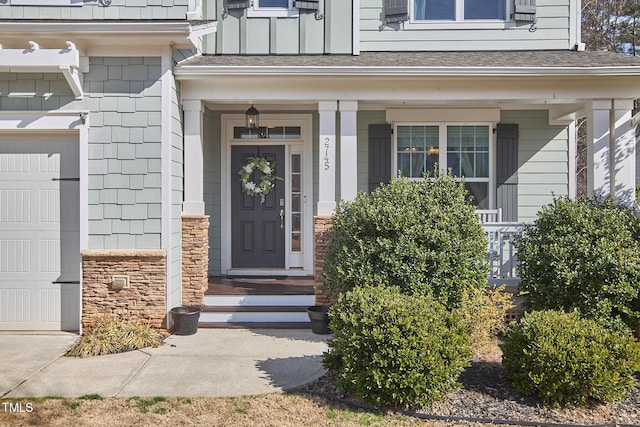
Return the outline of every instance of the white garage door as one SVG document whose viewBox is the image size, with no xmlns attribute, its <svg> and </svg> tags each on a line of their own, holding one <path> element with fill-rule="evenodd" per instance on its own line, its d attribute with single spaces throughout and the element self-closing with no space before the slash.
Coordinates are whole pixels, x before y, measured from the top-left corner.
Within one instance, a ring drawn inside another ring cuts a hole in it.
<svg viewBox="0 0 640 427">
<path fill-rule="evenodd" d="M 79 330 L 80 291 L 78 135 L 47 133 L 12 134 L 0 133 L 0 330 Z"/>
</svg>

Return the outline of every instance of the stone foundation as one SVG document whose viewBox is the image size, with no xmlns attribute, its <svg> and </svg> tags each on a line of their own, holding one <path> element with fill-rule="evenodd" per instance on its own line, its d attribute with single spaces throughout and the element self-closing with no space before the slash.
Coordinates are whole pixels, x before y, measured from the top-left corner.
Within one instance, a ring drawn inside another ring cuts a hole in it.
<svg viewBox="0 0 640 427">
<path fill-rule="evenodd" d="M 338 297 L 339 292 L 329 290 L 324 284 L 323 278 L 324 254 L 329 241 L 331 226 L 331 216 L 316 216 L 314 219 L 314 269 L 315 305 L 330 305 L 336 302 Z"/>
<path fill-rule="evenodd" d="M 155 328 L 166 328 L 166 250 L 88 250 L 82 252 L 83 287 L 82 292 L 82 326 L 84 330 L 90 329 L 94 324 L 96 320 L 106 314 L 114 314 L 126 319 L 136 319 L 145 321 Z M 113 287 L 113 276 L 127 276 L 129 280 L 129 287 L 118 290 Z"/>
<path fill-rule="evenodd" d="M 184 215 L 182 218 L 182 304 L 186 306 L 204 306 L 204 294 L 208 287 L 208 262 L 209 240 L 208 234 L 209 224 L 209 216 Z"/>
</svg>

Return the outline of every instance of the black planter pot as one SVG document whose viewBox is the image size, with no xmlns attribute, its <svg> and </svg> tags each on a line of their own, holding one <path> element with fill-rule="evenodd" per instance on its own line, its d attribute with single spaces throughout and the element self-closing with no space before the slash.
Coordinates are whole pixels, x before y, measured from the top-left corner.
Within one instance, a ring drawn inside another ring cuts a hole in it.
<svg viewBox="0 0 640 427">
<path fill-rule="evenodd" d="M 171 309 L 170 312 L 173 322 L 173 333 L 176 335 L 191 335 L 196 333 L 201 310 L 201 308 L 197 306 L 179 306 Z"/>
<path fill-rule="evenodd" d="M 309 316 L 311 323 L 311 328 L 313 333 L 324 335 L 332 333 L 329 328 L 329 319 L 328 315 L 329 307 L 328 305 L 315 305 L 307 308 L 307 312 Z"/>
</svg>

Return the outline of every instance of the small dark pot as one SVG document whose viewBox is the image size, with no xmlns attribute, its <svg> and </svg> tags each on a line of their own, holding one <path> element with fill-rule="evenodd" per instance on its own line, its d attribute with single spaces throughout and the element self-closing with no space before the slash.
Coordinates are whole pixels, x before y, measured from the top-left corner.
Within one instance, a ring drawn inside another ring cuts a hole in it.
<svg viewBox="0 0 640 427">
<path fill-rule="evenodd" d="M 329 319 L 328 315 L 329 307 L 328 305 L 315 305 L 307 308 L 307 312 L 309 316 L 311 323 L 311 328 L 313 333 L 324 335 L 332 333 L 329 328 Z"/>
<path fill-rule="evenodd" d="M 176 335 L 191 335 L 197 332 L 198 323 L 201 311 L 201 308 L 196 306 L 181 306 L 172 308 L 170 312 L 173 322 L 173 333 Z"/>
</svg>

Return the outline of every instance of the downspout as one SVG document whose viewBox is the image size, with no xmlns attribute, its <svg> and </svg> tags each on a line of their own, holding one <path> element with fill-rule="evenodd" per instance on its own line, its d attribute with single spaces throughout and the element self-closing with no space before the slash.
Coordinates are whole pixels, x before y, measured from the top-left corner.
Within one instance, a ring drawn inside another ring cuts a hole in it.
<svg viewBox="0 0 640 427">
<path fill-rule="evenodd" d="M 611 197 L 615 199 L 616 193 L 615 182 L 616 184 L 616 129 L 615 106 L 615 100 L 612 99 L 611 102 L 612 108 L 609 112 L 609 181 L 609 186 L 610 188 L 609 193 Z"/>
</svg>

